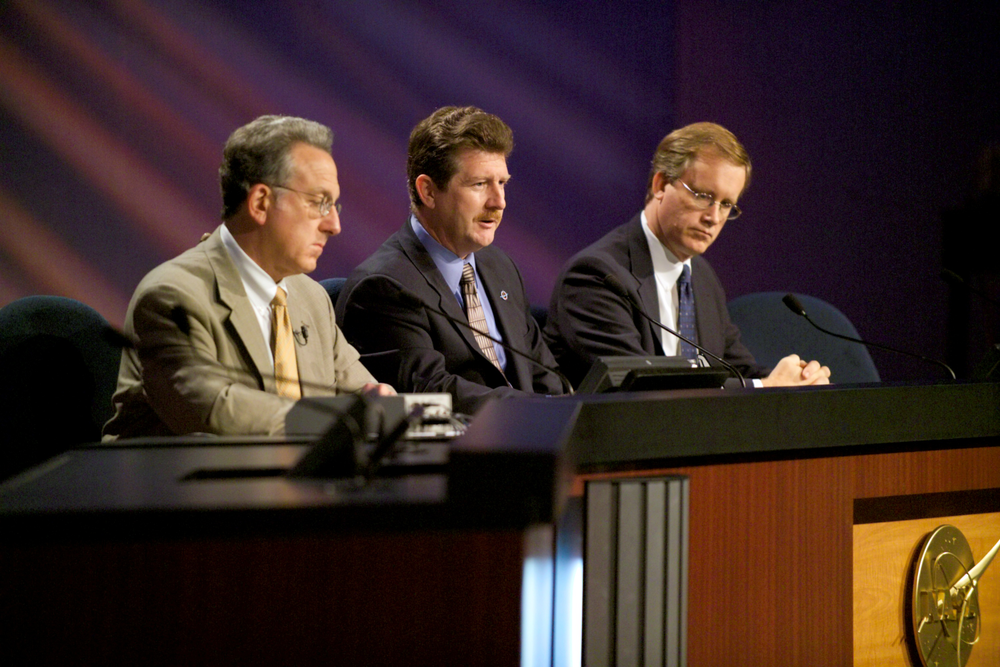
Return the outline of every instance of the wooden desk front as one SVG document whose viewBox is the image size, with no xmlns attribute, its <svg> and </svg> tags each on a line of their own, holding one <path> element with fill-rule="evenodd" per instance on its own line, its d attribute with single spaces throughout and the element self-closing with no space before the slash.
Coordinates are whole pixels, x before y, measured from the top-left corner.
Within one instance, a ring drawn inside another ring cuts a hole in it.
<svg viewBox="0 0 1000 667">
<path fill-rule="evenodd" d="M 584 400 L 570 446 L 579 472 L 573 493 L 582 494 L 584 480 L 675 475 L 687 475 L 690 487 L 688 618 L 689 665 L 850 665 L 854 663 L 854 526 L 886 521 L 1000 511 L 1000 384 L 957 385 L 832 387 L 810 390 L 693 391 L 664 394 L 605 396 Z M 985 637 L 972 656 L 1000 665 L 1000 636 Z M 904 637 L 898 636 L 896 654 L 905 651 Z M 913 535 L 914 549 L 924 534 Z"/>
</svg>

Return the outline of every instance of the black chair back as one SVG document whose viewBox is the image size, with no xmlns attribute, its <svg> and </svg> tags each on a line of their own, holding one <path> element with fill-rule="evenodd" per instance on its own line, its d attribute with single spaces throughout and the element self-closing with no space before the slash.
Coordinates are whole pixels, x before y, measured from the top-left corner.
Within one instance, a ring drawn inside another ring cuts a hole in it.
<svg viewBox="0 0 1000 667">
<path fill-rule="evenodd" d="M 17 300 L 0 309 L 0 420 L 5 432 L 6 446 L 0 449 L 0 480 L 77 445 L 100 440 L 102 425 L 113 415 L 112 396 L 116 387 L 122 350 L 109 338 L 110 327 L 106 319 L 89 306 L 69 298 L 53 296 L 32 296 Z"/>
</svg>

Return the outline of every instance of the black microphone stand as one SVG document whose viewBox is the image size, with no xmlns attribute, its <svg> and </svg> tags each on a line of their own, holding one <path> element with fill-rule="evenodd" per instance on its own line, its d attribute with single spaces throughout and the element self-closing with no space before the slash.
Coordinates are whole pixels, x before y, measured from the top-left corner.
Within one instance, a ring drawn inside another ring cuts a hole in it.
<svg viewBox="0 0 1000 667">
<path fill-rule="evenodd" d="M 811 319 L 800 302 L 792 293 L 784 295 L 782 302 L 795 314 L 805 318 L 814 328 L 828 335 L 844 340 L 887 351 L 905 355 L 935 364 L 947 370 L 953 380 L 957 379 L 955 373 L 948 365 L 943 362 L 925 357 L 917 354 L 883 345 L 866 341 L 836 333 L 823 328 Z"/>
</svg>

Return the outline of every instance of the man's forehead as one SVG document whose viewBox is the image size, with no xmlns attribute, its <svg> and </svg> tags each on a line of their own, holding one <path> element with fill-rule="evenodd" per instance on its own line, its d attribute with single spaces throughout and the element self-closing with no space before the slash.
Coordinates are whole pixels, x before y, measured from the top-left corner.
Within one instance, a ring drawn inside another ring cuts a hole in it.
<svg viewBox="0 0 1000 667">
<path fill-rule="evenodd" d="M 746 167 L 731 160 L 717 152 L 714 151 L 701 153 L 694 155 L 688 164 L 684 172 L 685 176 L 691 176 L 700 173 L 718 172 L 724 170 L 735 169 L 740 171 L 745 179 L 746 173 Z"/>
<path fill-rule="evenodd" d="M 297 144 L 290 150 L 291 164 L 291 178 L 298 178 L 314 183 L 317 187 L 334 188 L 338 187 L 337 168 L 334 160 L 331 154 L 322 149 L 305 144 Z"/>
<path fill-rule="evenodd" d="M 457 173 L 468 176 L 472 174 L 491 175 L 497 171 L 501 171 L 503 175 L 509 176 L 505 154 L 488 152 L 473 148 L 464 148 L 456 154 Z"/>
</svg>

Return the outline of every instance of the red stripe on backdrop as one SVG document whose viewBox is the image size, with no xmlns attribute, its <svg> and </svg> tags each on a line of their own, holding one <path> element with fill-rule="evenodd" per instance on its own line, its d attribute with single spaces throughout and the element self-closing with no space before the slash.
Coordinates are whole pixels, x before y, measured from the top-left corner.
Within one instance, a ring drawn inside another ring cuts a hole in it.
<svg viewBox="0 0 1000 667">
<path fill-rule="evenodd" d="M 10 44 L 0 39 L 0 103 L 82 176 L 112 202 L 144 232 L 170 253 L 178 254 L 196 243 L 203 232 L 213 227 L 218 213 L 190 200 L 186 193 L 173 185 L 131 149 L 114 138 L 69 98 L 59 91 Z"/>
<path fill-rule="evenodd" d="M 4 211 L 4 234 L 0 235 L 0 248 L 5 256 L 13 259 L 17 271 L 28 277 L 37 289 L 29 293 L 11 285 L 9 293 L 0 285 L 0 304 L 34 293 L 47 294 L 70 297 L 86 303 L 99 312 L 114 325 L 120 327 L 124 321 L 129 296 L 122 293 L 101 273 L 28 212 L 6 192 L 0 190 L 0 210 Z"/>
</svg>

